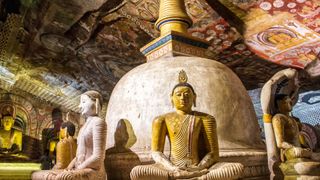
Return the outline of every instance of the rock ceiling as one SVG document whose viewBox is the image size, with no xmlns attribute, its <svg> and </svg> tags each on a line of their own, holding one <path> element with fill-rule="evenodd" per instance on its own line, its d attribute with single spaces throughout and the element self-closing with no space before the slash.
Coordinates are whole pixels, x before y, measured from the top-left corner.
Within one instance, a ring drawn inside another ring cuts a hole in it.
<svg viewBox="0 0 320 180">
<path fill-rule="evenodd" d="M 96 89 L 103 93 L 107 101 L 117 81 L 128 71 L 146 61 L 139 49 L 159 35 L 153 26 L 158 14 L 159 0 L 71 0 L 67 1 L 59 0 L 0 0 L 1 39 L 0 46 L 0 88 L 10 91 L 14 89 L 19 89 L 61 106 L 77 111 L 78 95 L 89 89 Z M 259 87 L 276 72 L 288 66 L 302 69 L 307 66 L 308 71 L 313 73 L 307 74 L 304 70 L 301 80 L 304 90 L 320 88 L 319 72 L 320 68 L 317 59 L 320 49 L 320 5 L 319 0 L 214 0 L 186 0 L 187 11 L 194 24 L 189 30 L 191 35 L 207 40 L 211 45 L 207 51 L 208 57 L 226 64 L 241 78 L 247 89 L 253 89 Z"/>
</svg>

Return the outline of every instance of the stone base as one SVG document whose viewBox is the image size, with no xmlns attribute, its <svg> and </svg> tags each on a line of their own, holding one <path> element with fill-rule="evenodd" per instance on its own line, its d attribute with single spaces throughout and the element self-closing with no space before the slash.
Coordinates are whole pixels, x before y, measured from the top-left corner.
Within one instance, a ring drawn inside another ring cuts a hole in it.
<svg viewBox="0 0 320 180">
<path fill-rule="evenodd" d="M 220 162 L 238 162 L 242 163 L 245 167 L 245 171 L 242 179 L 254 180 L 252 179 L 269 179 L 269 173 L 267 159 L 267 155 L 266 151 L 262 150 L 252 149 L 240 149 L 242 150 L 224 151 L 220 151 Z M 105 164 L 106 166 L 106 170 L 108 175 L 108 179 L 123 180 L 130 179 L 130 172 L 132 168 L 138 165 L 149 164 L 154 163 L 151 157 L 150 153 L 144 152 L 139 153 L 135 153 L 131 151 L 126 152 L 106 154 Z"/>
<path fill-rule="evenodd" d="M 286 176 L 285 175 L 284 180 L 320 180 L 320 177 L 318 176 Z"/>
<path fill-rule="evenodd" d="M 0 163 L 0 180 L 27 180 L 31 179 L 31 173 L 34 171 L 40 170 L 40 164 L 34 163 Z"/>
</svg>

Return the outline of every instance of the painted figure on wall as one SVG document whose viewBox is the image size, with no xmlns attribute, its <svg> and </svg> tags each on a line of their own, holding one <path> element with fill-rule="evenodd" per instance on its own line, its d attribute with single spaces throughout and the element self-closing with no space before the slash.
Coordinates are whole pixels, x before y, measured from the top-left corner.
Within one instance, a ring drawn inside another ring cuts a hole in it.
<svg viewBox="0 0 320 180">
<path fill-rule="evenodd" d="M 86 117 L 86 122 L 80 130 L 77 140 L 78 147 L 77 148 L 76 157 L 71 161 L 66 169 L 57 170 L 41 171 L 36 172 L 32 174 L 32 179 L 35 180 L 64 180 L 93 179 L 98 180 L 102 180 L 106 179 L 106 173 L 104 167 L 105 148 L 106 140 L 106 133 L 107 129 L 105 121 L 98 116 L 101 110 L 101 106 L 102 98 L 101 94 L 96 91 L 88 91 L 81 95 L 80 102 L 80 106 L 79 104 L 81 114 Z"/>
<path fill-rule="evenodd" d="M 2 113 L 1 111 L 2 116 L 1 120 L 0 137 L 0 153 L 9 154 L 14 154 L 19 152 L 22 151 L 22 132 L 13 128 L 15 120 L 15 110 L 13 106 L 11 105 L 7 105 L 2 108 Z"/>
<path fill-rule="evenodd" d="M 192 86 L 187 81 L 187 74 L 182 70 L 179 74 L 179 82 L 173 89 L 171 95 L 171 99 L 176 111 L 159 116 L 154 119 L 152 127 L 152 158 L 157 163 L 150 165 L 136 166 L 131 172 L 131 178 L 135 180 L 148 179 L 188 179 L 192 178 L 207 179 L 233 179 L 240 178 L 243 172 L 244 166 L 239 163 L 229 163 L 219 162 L 219 152 L 215 118 L 210 115 L 192 110 L 192 106 L 196 104 L 196 95 Z M 168 158 L 163 154 L 165 142 L 167 135 L 170 143 L 170 158 Z"/>
</svg>

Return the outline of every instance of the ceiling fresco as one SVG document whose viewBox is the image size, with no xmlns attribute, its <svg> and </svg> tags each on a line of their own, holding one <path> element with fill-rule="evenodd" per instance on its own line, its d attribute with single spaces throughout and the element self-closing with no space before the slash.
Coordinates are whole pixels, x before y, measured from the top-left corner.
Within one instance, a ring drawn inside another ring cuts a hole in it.
<svg viewBox="0 0 320 180">
<path fill-rule="evenodd" d="M 0 66 L 0 87 L 8 91 L 16 88 L 65 107 L 77 111 L 78 95 L 89 89 L 95 89 L 101 91 L 106 101 L 108 100 L 115 85 L 121 77 L 133 68 L 147 61 L 139 50 L 143 46 L 160 35 L 154 27 L 154 23 L 158 17 L 159 0 L 110 0 L 86 1 L 72 0 L 67 2 L 60 0 L 53 1 L 45 0 L 40 1 L 32 0 L 0 0 Z M 319 50 L 319 12 L 320 8 L 318 0 L 298 0 L 294 1 L 272 0 L 257 1 L 253 0 L 219 0 L 215 1 L 195 0 L 185 0 L 187 11 L 193 22 L 193 26 L 189 29 L 189 33 L 196 37 L 207 40 L 210 44 L 206 53 L 209 58 L 222 62 L 228 66 L 241 78 L 247 89 L 254 89 L 262 86 L 273 74 L 287 66 L 308 70 L 311 74 L 303 73 L 302 86 L 306 90 L 319 88 L 320 62 L 316 61 Z M 223 8 L 231 12 L 225 14 L 221 12 Z M 212 2 L 221 4 L 213 6 Z M 266 23 L 272 18 L 272 23 Z"/>
<path fill-rule="evenodd" d="M 304 68 L 311 62 L 316 60 L 320 50 L 320 2 L 317 0 L 268 0 L 263 0 L 250 10 L 248 16 L 255 18 L 251 18 L 247 21 L 248 27 L 245 36 L 245 42 L 255 53 L 262 57 L 275 63 L 298 68 Z"/>
</svg>

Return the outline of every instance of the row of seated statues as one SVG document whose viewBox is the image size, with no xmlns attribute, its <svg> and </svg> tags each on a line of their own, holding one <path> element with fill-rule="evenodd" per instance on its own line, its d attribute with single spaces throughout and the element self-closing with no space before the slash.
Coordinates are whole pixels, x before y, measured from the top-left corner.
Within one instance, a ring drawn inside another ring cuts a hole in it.
<svg viewBox="0 0 320 180">
<path fill-rule="evenodd" d="M 39 171 L 32 174 L 32 179 L 38 180 L 59 179 L 97 179 L 97 180 L 106 178 L 106 173 L 104 167 L 105 146 L 106 140 L 106 122 L 98 116 L 101 109 L 102 98 L 101 94 L 95 91 L 88 91 L 81 95 L 79 107 L 82 115 L 86 116 L 86 121 L 80 130 L 77 139 L 77 148 L 72 137 L 67 135 L 67 129 L 61 131 L 61 136 L 62 140 L 57 144 L 57 163 L 52 170 Z M 65 155 L 59 157 L 60 153 Z M 76 152 L 74 157 L 74 151 Z M 69 153 L 63 153 L 65 152 L 71 152 Z"/>
<path fill-rule="evenodd" d="M 156 164 L 137 166 L 131 170 L 131 179 L 237 179 L 241 177 L 245 168 L 241 163 L 219 162 L 219 152 L 216 125 L 216 121 L 211 115 L 200 112 L 193 111 L 191 107 L 195 104 L 196 94 L 192 86 L 187 81 L 187 74 L 183 70 L 179 74 L 179 83 L 172 89 L 171 98 L 176 111 L 174 112 L 162 115 L 154 119 L 152 127 L 152 157 Z M 86 117 L 86 122 L 81 129 L 78 136 L 76 156 L 69 164 L 66 168 L 56 167 L 52 170 L 39 171 L 32 174 L 32 179 L 46 180 L 51 179 L 106 179 L 106 175 L 104 167 L 104 163 L 106 136 L 106 125 L 105 121 L 98 117 L 100 111 L 102 99 L 101 95 L 95 91 L 89 91 L 81 95 L 79 106 L 82 114 Z M 167 136 L 169 137 L 170 149 L 170 159 L 164 155 L 164 145 Z M 60 141 L 57 145 L 57 156 L 59 156 Z M 59 157 L 57 157 L 57 166 L 59 163 Z"/>
<path fill-rule="evenodd" d="M 233 162 L 220 162 L 217 132 L 217 125 L 214 117 L 208 114 L 191 110 L 196 103 L 196 93 L 192 85 L 187 82 L 188 78 L 185 72 L 181 71 L 179 75 L 179 83 L 173 87 L 170 98 L 176 111 L 158 116 L 153 120 L 152 129 L 151 156 L 155 163 L 147 165 L 139 165 L 133 168 L 129 177 L 134 180 L 155 179 L 240 179 L 244 172 L 244 167 L 241 163 Z M 271 128 L 272 133 L 266 133 L 267 148 L 270 155 L 270 144 L 273 144 L 271 151 L 276 153 L 269 157 L 270 162 L 274 161 L 270 170 L 279 169 L 273 173 L 280 173 L 286 179 L 301 177 L 306 178 L 320 178 L 320 153 L 311 151 L 307 146 L 301 133 L 301 124 L 298 119 L 291 115 L 292 106 L 296 103 L 298 87 L 295 80 L 297 73 L 295 69 L 286 69 L 276 74 L 262 89 L 261 98 L 265 124 L 269 125 L 266 129 Z M 82 114 L 86 119 L 85 123 L 80 130 L 76 141 L 73 137 L 75 130 L 74 124 L 67 122 L 62 123 L 60 131 L 60 140 L 56 145 L 56 163 L 52 170 L 37 171 L 32 174 L 32 179 L 38 180 L 65 179 L 69 180 L 78 179 L 106 179 L 105 163 L 104 165 L 106 138 L 106 122 L 98 116 L 101 110 L 102 95 L 96 91 L 88 91 L 81 95 L 79 106 Z M 1 135 L 3 131 L 10 131 L 13 123 L 11 119 L 4 116 L 2 121 Z M 3 146 L 2 152 L 21 150 L 19 144 L 12 140 L 11 146 Z M 168 138 L 170 147 L 169 157 L 165 155 L 163 149 Z"/>
</svg>

